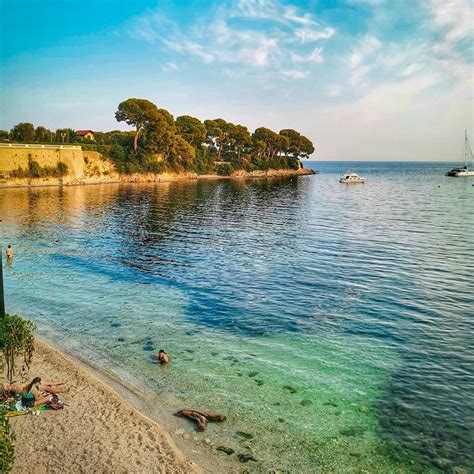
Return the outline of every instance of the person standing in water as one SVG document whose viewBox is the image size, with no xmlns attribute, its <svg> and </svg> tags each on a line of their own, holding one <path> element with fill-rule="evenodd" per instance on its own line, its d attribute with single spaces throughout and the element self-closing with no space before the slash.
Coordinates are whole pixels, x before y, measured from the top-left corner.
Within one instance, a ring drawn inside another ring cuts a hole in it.
<svg viewBox="0 0 474 474">
<path fill-rule="evenodd" d="M 14 254 L 13 249 L 11 245 L 8 245 L 7 250 L 6 248 L 6 253 L 7 263 L 8 265 L 12 265 L 13 261 L 13 258 Z"/>
</svg>

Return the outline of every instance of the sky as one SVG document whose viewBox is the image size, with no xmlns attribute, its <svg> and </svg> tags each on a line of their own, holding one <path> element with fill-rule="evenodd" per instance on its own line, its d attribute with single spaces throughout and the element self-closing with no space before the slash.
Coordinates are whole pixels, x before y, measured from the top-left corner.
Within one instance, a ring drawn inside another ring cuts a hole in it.
<svg viewBox="0 0 474 474">
<path fill-rule="evenodd" d="M 117 123 L 114 116 L 118 103 L 131 97 L 146 98 L 175 115 L 192 115 L 204 120 L 218 117 L 247 126 L 252 131 L 261 125 L 277 131 L 284 128 L 296 129 L 312 140 L 316 150 L 312 158 L 322 160 L 461 160 L 464 130 L 474 134 L 474 0 L 193 0 L 95 0 L 91 2 L 65 0 L 0 0 L 0 129 L 9 130 L 18 122 L 26 121 L 53 129 L 65 127 L 98 130 L 128 129 L 126 125 Z"/>
</svg>

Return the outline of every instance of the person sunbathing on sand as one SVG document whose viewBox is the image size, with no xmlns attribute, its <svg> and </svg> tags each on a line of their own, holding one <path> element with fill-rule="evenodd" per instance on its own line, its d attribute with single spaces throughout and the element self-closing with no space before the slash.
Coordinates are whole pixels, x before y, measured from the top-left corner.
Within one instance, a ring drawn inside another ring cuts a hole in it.
<svg viewBox="0 0 474 474">
<path fill-rule="evenodd" d="M 47 403 L 50 402 L 53 397 L 53 394 L 49 393 L 45 395 L 45 392 L 41 392 L 41 377 L 35 377 L 25 388 L 22 395 L 21 399 L 22 405 L 26 408 L 38 407 Z"/>
<path fill-rule="evenodd" d="M 169 359 L 167 355 L 164 350 L 160 350 L 157 356 L 157 360 L 158 359 L 160 363 L 164 364 L 169 362 Z"/>
<path fill-rule="evenodd" d="M 12 395 L 13 397 L 21 395 L 26 389 L 29 384 L 27 383 L 20 383 L 15 382 L 11 383 L 3 383 L 3 391 Z M 40 386 L 39 390 L 48 392 L 54 394 L 64 392 L 64 387 L 60 387 L 67 382 L 57 381 L 44 381 Z M 41 383 L 41 379 L 38 377 L 40 380 Z"/>
</svg>

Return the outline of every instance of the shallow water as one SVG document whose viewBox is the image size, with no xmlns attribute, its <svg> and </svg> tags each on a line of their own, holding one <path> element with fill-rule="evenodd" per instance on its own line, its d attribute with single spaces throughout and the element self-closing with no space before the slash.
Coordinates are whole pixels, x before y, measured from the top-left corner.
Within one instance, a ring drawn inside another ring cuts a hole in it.
<svg viewBox="0 0 474 474">
<path fill-rule="evenodd" d="M 474 309 L 474 179 L 447 178 L 442 174 L 453 165 L 438 163 L 353 163 L 349 166 L 368 178 L 366 185 L 341 185 L 336 181 L 348 163 L 313 163 L 320 174 L 311 177 L 239 181 L 229 180 L 143 185 L 101 185 L 84 187 L 0 190 L 1 244 L 13 243 L 16 253 L 13 267 L 4 267 L 7 311 L 20 313 L 37 321 L 46 336 L 136 385 L 142 384 L 157 394 L 167 413 L 183 406 L 206 407 L 229 415 L 226 424 L 212 425 L 203 437 L 259 459 L 241 466 L 256 471 L 279 469 L 292 472 L 429 471 L 474 468 L 472 445 L 474 429 Z M 163 347 L 173 360 L 167 368 L 152 364 L 151 355 Z"/>
</svg>

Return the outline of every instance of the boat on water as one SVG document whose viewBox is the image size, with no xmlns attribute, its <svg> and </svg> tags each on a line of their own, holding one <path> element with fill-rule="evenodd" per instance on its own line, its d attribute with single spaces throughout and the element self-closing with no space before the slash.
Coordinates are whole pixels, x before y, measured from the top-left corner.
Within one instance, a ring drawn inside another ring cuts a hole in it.
<svg viewBox="0 0 474 474">
<path fill-rule="evenodd" d="M 460 168 L 454 168 L 447 172 L 446 171 L 446 176 L 455 177 L 461 177 L 474 176 L 474 170 L 472 167 L 472 152 L 469 140 L 467 136 L 467 130 L 465 130 L 464 147 L 464 156 L 465 166 Z M 471 169 L 469 166 L 469 161 L 471 164 Z"/>
<path fill-rule="evenodd" d="M 341 183 L 350 184 L 365 183 L 365 178 L 360 176 L 354 172 L 348 171 L 339 179 L 340 184 Z"/>
</svg>

